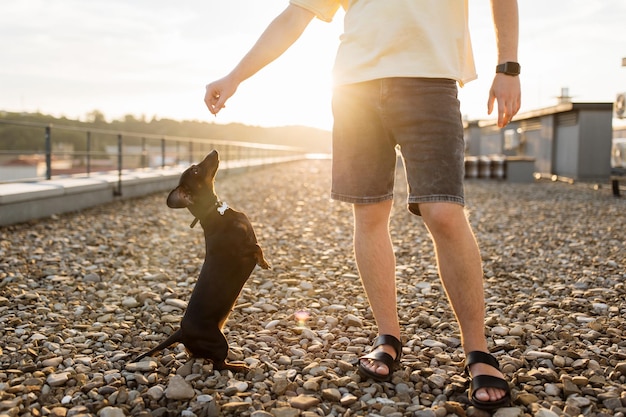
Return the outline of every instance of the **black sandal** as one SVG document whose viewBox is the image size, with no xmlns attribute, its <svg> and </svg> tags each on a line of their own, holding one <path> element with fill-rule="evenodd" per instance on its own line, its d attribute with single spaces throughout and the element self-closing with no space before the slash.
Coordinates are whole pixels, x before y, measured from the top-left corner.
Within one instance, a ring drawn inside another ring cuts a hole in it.
<svg viewBox="0 0 626 417">
<path fill-rule="evenodd" d="M 499 370 L 499 364 L 496 358 L 490 354 L 480 351 L 473 351 L 467 354 L 465 365 L 465 371 L 470 378 L 469 391 L 468 395 L 470 403 L 476 408 L 489 411 L 509 405 L 511 398 L 510 388 L 507 382 L 503 379 L 498 377 L 487 375 L 479 375 L 475 377 L 471 377 L 470 371 L 469 367 L 474 364 L 481 363 L 489 365 Z M 474 393 L 481 388 L 492 388 L 504 390 L 506 393 L 504 397 L 496 401 L 483 401 L 475 398 Z"/>
<path fill-rule="evenodd" d="M 392 335 L 379 335 L 374 341 L 372 352 L 358 358 L 358 363 L 357 367 L 359 372 L 364 376 L 368 377 L 380 382 L 390 381 L 393 372 L 399 367 L 402 350 L 402 342 Z M 390 373 L 384 375 L 374 372 L 364 367 L 361 362 L 362 359 L 368 359 L 381 362 L 388 367 Z M 387 353 L 382 351 L 373 351 L 373 350 L 382 345 L 387 345 L 392 346 L 396 353 L 396 357 L 395 359 Z"/>
</svg>

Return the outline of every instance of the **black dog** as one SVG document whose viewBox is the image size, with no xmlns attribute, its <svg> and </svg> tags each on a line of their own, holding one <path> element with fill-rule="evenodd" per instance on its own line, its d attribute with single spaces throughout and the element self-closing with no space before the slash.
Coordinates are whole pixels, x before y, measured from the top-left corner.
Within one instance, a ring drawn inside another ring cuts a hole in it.
<svg viewBox="0 0 626 417">
<path fill-rule="evenodd" d="M 266 269 L 270 268 L 257 241 L 252 225 L 244 213 L 233 210 L 224 203 L 220 202 L 214 188 L 214 180 L 219 164 L 218 152 L 214 150 L 200 163 L 192 166 L 183 172 L 178 185 L 168 196 L 167 205 L 171 208 L 187 208 L 195 217 L 191 227 L 199 221 L 204 231 L 206 252 L 203 266 L 178 330 L 160 344 L 148 352 L 137 357 L 134 362 L 151 355 L 177 342 L 182 342 L 187 350 L 192 356 L 211 360 L 216 370 L 227 369 L 234 371 L 246 370 L 246 365 L 228 363 L 226 360 L 229 348 L 227 340 L 222 332 L 222 328 L 229 315 L 242 288 L 256 265 Z"/>
</svg>

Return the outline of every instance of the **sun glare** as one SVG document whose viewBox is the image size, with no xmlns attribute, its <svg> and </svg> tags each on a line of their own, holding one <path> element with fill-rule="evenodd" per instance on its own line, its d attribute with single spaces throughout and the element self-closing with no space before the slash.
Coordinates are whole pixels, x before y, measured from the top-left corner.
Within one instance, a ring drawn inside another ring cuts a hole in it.
<svg viewBox="0 0 626 417">
<path fill-rule="evenodd" d="M 217 117 L 218 122 L 238 121 L 247 124 L 266 126 L 273 126 L 289 124 L 305 125 L 330 130 L 332 125 L 331 101 L 332 91 L 332 68 L 341 30 L 341 16 L 336 16 L 333 22 L 327 23 L 314 19 L 299 40 L 282 56 L 242 84 L 235 95 L 227 102 L 227 106 Z"/>
</svg>

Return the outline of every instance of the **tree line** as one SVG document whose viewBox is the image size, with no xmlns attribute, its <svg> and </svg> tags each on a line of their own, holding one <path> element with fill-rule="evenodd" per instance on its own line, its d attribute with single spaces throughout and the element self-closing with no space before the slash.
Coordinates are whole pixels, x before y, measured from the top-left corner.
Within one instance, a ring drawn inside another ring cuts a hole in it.
<svg viewBox="0 0 626 417">
<path fill-rule="evenodd" d="M 193 120 L 180 121 L 164 118 L 153 118 L 149 120 L 128 115 L 119 120 L 107 121 L 104 114 L 96 110 L 88 114 L 85 121 L 76 120 L 37 113 L 0 112 L 0 120 L 24 123 L 50 124 L 54 127 L 63 127 L 104 130 L 115 132 L 128 132 L 144 134 L 206 139 L 208 141 L 217 140 L 238 141 L 299 147 L 313 153 L 330 153 L 331 133 L 321 129 L 302 126 L 266 127 L 245 125 L 237 123 L 223 124 Z M 45 148 L 44 133 L 41 128 L 5 123 L 0 123 L 0 150 L 11 151 L 41 151 Z M 84 150 L 86 146 L 85 132 L 60 129 L 55 129 L 53 136 L 53 142 L 68 144 L 78 151 Z M 110 138 L 99 141 L 102 146 L 114 140 L 114 135 L 106 135 Z"/>
</svg>

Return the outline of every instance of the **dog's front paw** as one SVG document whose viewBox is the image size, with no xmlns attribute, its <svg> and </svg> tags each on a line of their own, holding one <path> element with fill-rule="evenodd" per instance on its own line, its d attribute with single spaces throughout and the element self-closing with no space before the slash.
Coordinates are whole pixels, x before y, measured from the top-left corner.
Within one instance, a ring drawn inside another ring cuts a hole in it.
<svg viewBox="0 0 626 417">
<path fill-rule="evenodd" d="M 257 264 L 263 269 L 271 269 L 271 265 L 263 258 L 260 259 L 262 260 L 257 261 Z"/>
<path fill-rule="evenodd" d="M 270 265 L 264 257 L 264 254 L 260 246 L 257 243 L 256 247 L 256 251 L 255 256 L 257 265 L 258 265 L 263 269 L 271 269 Z"/>
</svg>

